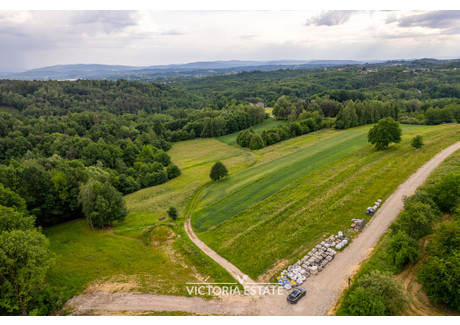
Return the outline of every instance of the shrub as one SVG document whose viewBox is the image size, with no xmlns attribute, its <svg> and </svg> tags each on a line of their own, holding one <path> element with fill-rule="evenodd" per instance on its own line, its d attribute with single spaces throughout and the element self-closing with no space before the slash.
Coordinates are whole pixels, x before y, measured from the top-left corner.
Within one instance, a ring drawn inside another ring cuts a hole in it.
<svg viewBox="0 0 460 325">
<path fill-rule="evenodd" d="M 434 186 L 429 188 L 429 191 L 432 195 L 434 201 L 441 210 L 446 212 L 453 211 L 454 208 L 460 204 L 460 173 L 449 173 L 451 174 L 444 175 L 438 183 Z"/>
<path fill-rule="evenodd" d="M 216 162 L 211 169 L 210 176 L 211 179 L 215 181 L 215 180 L 219 180 L 222 178 L 227 176 L 228 174 L 228 172 L 224 164 L 220 162 Z"/>
<path fill-rule="evenodd" d="M 167 211 L 168 215 L 171 219 L 176 220 L 178 216 L 178 212 L 176 208 L 174 207 L 170 207 Z"/>
<path fill-rule="evenodd" d="M 168 179 L 172 179 L 181 175 L 181 171 L 180 171 L 179 167 L 171 163 L 172 164 L 169 164 L 166 171 L 167 171 L 167 173 Z"/>
<path fill-rule="evenodd" d="M 415 260 L 419 258 L 420 254 L 418 244 L 416 240 L 408 236 L 405 232 L 400 231 L 390 239 L 388 246 L 388 254 L 392 257 L 393 263 L 400 269 L 408 263 Z"/>
<path fill-rule="evenodd" d="M 392 274 L 388 272 L 382 273 L 378 271 L 373 271 L 370 273 L 366 274 L 359 278 L 353 290 L 346 295 L 339 310 L 336 315 L 365 316 L 381 316 L 398 315 L 403 308 L 406 302 L 401 282 L 395 279 Z"/>
<path fill-rule="evenodd" d="M 422 137 L 419 135 L 417 135 L 417 136 L 413 138 L 411 143 L 412 147 L 416 148 L 417 149 L 421 148 L 424 145 Z"/>
<path fill-rule="evenodd" d="M 249 147 L 251 150 L 255 150 L 263 148 L 265 145 L 264 146 L 264 142 L 262 139 L 259 135 L 253 135 L 250 142 Z"/>
<path fill-rule="evenodd" d="M 426 249 L 428 257 L 426 261 L 420 266 L 417 276 L 417 280 L 423 285 L 423 289 L 431 300 L 435 302 L 440 302 L 460 312 L 460 296 L 459 292 L 460 284 L 460 253 L 458 247 L 460 247 L 460 223 L 457 221 L 448 221 L 441 223 L 434 233 L 431 242 L 428 244 Z"/>
<path fill-rule="evenodd" d="M 411 237 L 417 240 L 422 237 L 430 233 L 435 223 L 439 218 L 439 214 L 429 204 L 417 201 L 406 201 L 403 210 L 400 215 L 391 226 L 394 235 L 400 231 L 404 232 Z"/>
</svg>

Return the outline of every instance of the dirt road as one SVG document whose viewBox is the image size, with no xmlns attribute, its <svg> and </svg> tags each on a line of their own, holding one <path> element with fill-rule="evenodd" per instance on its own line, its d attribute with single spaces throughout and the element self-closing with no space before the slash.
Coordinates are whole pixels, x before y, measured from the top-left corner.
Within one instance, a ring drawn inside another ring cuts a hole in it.
<svg viewBox="0 0 460 325">
<path fill-rule="evenodd" d="M 229 272 L 236 280 L 242 284 L 244 288 L 249 289 L 254 281 L 241 271 L 235 266 L 224 258 L 219 255 L 213 250 L 209 247 L 197 237 L 192 228 L 190 219 L 187 219 L 184 225 L 187 234 L 193 243 L 198 247 L 207 255 Z"/>
<path fill-rule="evenodd" d="M 238 296 L 215 299 L 211 301 L 196 297 L 158 296 L 159 295 L 121 293 L 109 294 L 101 292 L 85 295 L 77 296 L 71 299 L 67 304 L 74 306 L 76 314 L 94 309 L 99 310 L 144 310 L 167 311 L 181 311 L 202 314 L 253 315 L 326 315 L 336 302 L 347 285 L 348 279 L 364 260 L 375 246 L 381 236 L 399 214 L 403 207 L 403 197 L 412 195 L 419 186 L 423 184 L 436 167 L 454 152 L 460 149 L 460 141 L 442 151 L 421 167 L 402 184 L 396 190 L 384 203 L 368 224 L 363 232 L 345 249 L 334 258 L 333 262 L 317 275 L 311 277 L 301 286 L 307 290 L 307 295 L 296 305 L 289 305 L 286 301 L 286 291 L 280 296 Z M 233 265 L 212 250 L 195 235 L 190 225 L 186 223 L 186 230 L 192 241 L 238 280 L 245 275 Z M 247 279 L 242 283 L 246 288 L 252 280 Z"/>
</svg>

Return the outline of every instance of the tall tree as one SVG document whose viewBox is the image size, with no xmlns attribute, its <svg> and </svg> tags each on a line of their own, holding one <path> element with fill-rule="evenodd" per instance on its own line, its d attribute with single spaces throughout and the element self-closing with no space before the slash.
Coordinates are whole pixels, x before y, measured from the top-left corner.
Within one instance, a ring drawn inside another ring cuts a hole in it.
<svg viewBox="0 0 460 325">
<path fill-rule="evenodd" d="M 382 150 L 388 147 L 389 143 L 400 143 L 401 141 L 402 130 L 401 129 L 398 122 L 396 122 L 392 117 L 388 117 L 380 120 L 373 128 L 369 130 L 368 136 L 368 140 L 371 144 L 375 144 L 376 150 Z"/>
<path fill-rule="evenodd" d="M 102 228 L 108 225 L 112 225 L 114 221 L 124 221 L 124 220 L 128 213 L 122 195 L 108 182 L 101 182 L 91 179 L 87 183 L 83 184 L 80 189 L 80 200 L 83 212 L 91 228 L 98 227 Z"/>
<path fill-rule="evenodd" d="M 52 259 L 48 251 L 48 240 L 38 229 L 34 228 L 33 218 L 29 216 L 25 216 L 11 208 L 0 207 L 0 307 L 9 313 L 27 315 L 29 303 L 32 301 L 40 286 L 44 283 L 46 274 L 52 263 Z"/>
</svg>

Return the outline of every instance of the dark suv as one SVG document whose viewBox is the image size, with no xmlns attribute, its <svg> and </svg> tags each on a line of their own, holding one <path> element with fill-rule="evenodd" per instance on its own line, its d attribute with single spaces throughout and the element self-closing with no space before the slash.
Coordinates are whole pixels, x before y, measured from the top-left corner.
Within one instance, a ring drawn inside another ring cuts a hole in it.
<svg viewBox="0 0 460 325">
<path fill-rule="evenodd" d="M 288 302 L 292 304 L 296 304 L 302 297 L 306 295 L 306 290 L 300 287 L 299 287 L 295 289 L 288 295 L 287 300 Z"/>
</svg>

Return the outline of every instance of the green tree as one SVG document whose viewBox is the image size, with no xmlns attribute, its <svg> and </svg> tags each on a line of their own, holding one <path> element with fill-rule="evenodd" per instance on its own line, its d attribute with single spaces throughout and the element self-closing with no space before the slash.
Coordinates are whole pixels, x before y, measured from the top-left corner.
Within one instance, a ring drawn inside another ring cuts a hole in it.
<svg viewBox="0 0 460 325">
<path fill-rule="evenodd" d="M 459 250 L 460 244 L 460 222 L 456 221 L 447 221 L 441 223 L 434 233 L 431 241 L 427 246 L 427 259 L 420 266 L 417 276 L 417 280 L 422 284 L 423 288 L 427 295 L 432 301 L 443 303 L 457 311 L 460 311 L 460 297 L 459 293 L 460 283 L 460 254 Z"/>
<path fill-rule="evenodd" d="M 111 225 L 115 220 L 120 222 L 124 220 L 128 213 L 122 196 L 110 183 L 106 182 L 102 183 L 91 178 L 87 183 L 81 185 L 80 190 L 80 201 L 82 205 L 82 211 L 87 221 L 91 228 L 98 227 L 103 228 L 104 226 Z"/>
<path fill-rule="evenodd" d="M 342 305 L 337 313 L 339 315 L 362 316 L 383 316 L 398 315 L 403 308 L 406 302 L 402 285 L 399 281 L 395 279 L 391 273 L 382 273 L 379 271 L 373 271 L 370 273 L 366 274 L 359 278 L 356 284 L 344 298 Z"/>
<path fill-rule="evenodd" d="M 169 217 L 173 220 L 177 220 L 178 214 L 178 212 L 176 208 L 174 207 L 170 207 L 167 211 Z"/>
<path fill-rule="evenodd" d="M 439 182 L 434 186 L 429 188 L 430 193 L 433 195 L 433 199 L 439 208 L 443 211 L 448 212 L 455 209 L 455 207 L 460 206 L 460 173 L 450 173 L 443 176 Z"/>
<path fill-rule="evenodd" d="M 171 162 L 170 156 L 167 154 L 166 154 L 164 150 L 160 149 L 154 155 L 154 161 L 159 162 L 165 166 L 165 167 L 169 165 Z"/>
<path fill-rule="evenodd" d="M 18 314 L 27 315 L 31 301 L 35 298 L 38 293 L 39 289 L 44 283 L 46 274 L 53 261 L 48 250 L 48 240 L 38 229 L 34 228 L 33 216 L 25 216 L 11 208 L 0 207 L 0 308 L 11 314 Z"/>
<path fill-rule="evenodd" d="M 255 150 L 263 148 L 265 146 L 263 140 L 260 136 L 255 134 L 256 135 L 253 135 L 250 142 L 249 147 L 251 150 Z"/>
<path fill-rule="evenodd" d="M 418 201 L 405 202 L 404 209 L 400 215 L 391 226 L 392 231 L 396 234 L 401 230 L 411 237 L 416 240 L 430 233 L 434 225 L 439 218 L 438 211 L 434 210 L 429 204 Z"/>
<path fill-rule="evenodd" d="M 412 238 L 406 233 L 400 230 L 398 233 L 391 237 L 388 246 L 388 253 L 391 257 L 394 263 L 398 268 L 402 268 L 406 264 L 419 258 L 420 254 L 418 244 L 416 240 Z"/>
<path fill-rule="evenodd" d="M 178 166 L 175 166 L 177 165 L 171 163 L 171 164 L 168 165 L 166 170 L 168 178 L 168 179 L 172 179 L 181 175 L 181 171 Z"/>
<path fill-rule="evenodd" d="M 223 163 L 219 161 L 220 162 L 217 162 L 212 166 L 210 174 L 210 178 L 215 181 L 225 177 L 229 174 L 228 173 L 227 169 Z"/>
<path fill-rule="evenodd" d="M 375 144 L 377 150 L 382 150 L 388 147 L 389 143 L 400 143 L 401 141 L 402 130 L 401 129 L 398 122 L 396 122 L 392 117 L 388 117 L 380 120 L 373 128 L 369 130 L 368 136 L 368 140 L 371 144 Z"/>
<path fill-rule="evenodd" d="M 16 230 L 29 230 L 34 228 L 35 217 L 23 213 L 19 211 L 14 208 L 7 207 L 0 205 L 0 232 Z"/>
<path fill-rule="evenodd" d="M 135 160 L 136 162 L 147 163 L 152 163 L 154 160 L 154 155 L 157 150 L 158 149 L 149 145 L 144 145 L 143 144 L 142 149 Z"/>
<path fill-rule="evenodd" d="M 0 185 L 0 203 L 4 206 L 8 207 L 12 207 L 23 213 L 27 213 L 26 204 L 25 200 L 13 191 L 8 188 L 5 188 L 1 182 Z"/>
<path fill-rule="evenodd" d="M 422 136 L 418 135 L 412 139 L 411 143 L 412 147 L 416 148 L 417 149 L 421 148 L 424 145 Z"/>
</svg>

